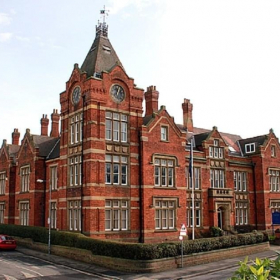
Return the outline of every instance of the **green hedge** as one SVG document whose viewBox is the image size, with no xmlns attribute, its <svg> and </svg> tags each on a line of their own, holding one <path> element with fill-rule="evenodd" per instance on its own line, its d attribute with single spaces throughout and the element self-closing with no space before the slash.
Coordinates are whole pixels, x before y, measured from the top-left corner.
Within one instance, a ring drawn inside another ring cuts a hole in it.
<svg viewBox="0 0 280 280">
<path fill-rule="evenodd" d="M 78 233 L 58 231 L 51 231 L 51 244 L 69 247 L 73 247 L 90 250 L 95 255 L 99 255 L 125 259 L 148 260 L 158 259 L 177 256 L 181 254 L 181 242 L 175 242 L 152 244 L 128 243 L 96 239 L 90 238 Z M 249 233 L 216 237 L 191 240 L 185 240 L 183 243 L 183 251 L 184 255 L 232 247 L 253 244 L 268 241 L 268 235 L 265 233 L 253 231 L 255 232 Z M 30 238 L 35 242 L 48 243 L 49 233 L 47 228 L 15 225 L 0 224 L 0 233 L 2 233 L 23 238 Z"/>
</svg>

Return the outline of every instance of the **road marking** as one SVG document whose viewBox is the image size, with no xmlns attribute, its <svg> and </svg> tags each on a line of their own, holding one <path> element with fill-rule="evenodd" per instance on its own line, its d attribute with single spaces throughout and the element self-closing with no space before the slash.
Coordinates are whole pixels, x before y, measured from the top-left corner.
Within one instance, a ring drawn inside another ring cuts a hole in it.
<svg viewBox="0 0 280 280">
<path fill-rule="evenodd" d="M 15 267 L 31 272 L 36 274 L 40 276 L 44 276 L 45 275 L 41 274 L 40 273 L 35 271 L 31 269 L 29 269 L 20 265 L 15 265 L 17 264 L 8 261 L 0 260 L 1 261 L 4 263 L 6 263 Z M 12 278 L 11 280 L 13 280 Z"/>
<path fill-rule="evenodd" d="M 6 280 L 16 280 L 18 279 L 11 276 L 3 274 L 5 275 L 2 276 L 4 276 Z"/>
<path fill-rule="evenodd" d="M 26 278 L 33 278 L 37 276 L 27 273 L 26 273 L 22 271 L 21 272 L 25 277 Z"/>
<path fill-rule="evenodd" d="M 96 272 L 96 273 L 87 272 L 82 270 L 73 268 L 73 267 L 61 264 L 56 264 L 52 261 L 48 260 L 38 257 L 33 256 L 29 256 L 29 258 L 37 259 L 45 262 L 51 264 L 50 268 L 51 267 L 54 266 L 55 269 L 57 269 L 56 266 L 59 266 L 64 267 L 70 270 L 78 272 L 82 274 L 84 274 L 90 276 L 95 276 L 102 279 L 107 280 L 122 280 L 122 278 L 119 278 L 115 276 L 112 276 L 101 273 Z"/>
<path fill-rule="evenodd" d="M 34 266 L 33 266 L 31 267 L 34 269 L 38 269 L 39 271 L 40 267 Z"/>
<path fill-rule="evenodd" d="M 135 278 L 135 280 L 148 280 L 152 278 L 147 277 L 141 277 L 139 278 Z"/>
</svg>

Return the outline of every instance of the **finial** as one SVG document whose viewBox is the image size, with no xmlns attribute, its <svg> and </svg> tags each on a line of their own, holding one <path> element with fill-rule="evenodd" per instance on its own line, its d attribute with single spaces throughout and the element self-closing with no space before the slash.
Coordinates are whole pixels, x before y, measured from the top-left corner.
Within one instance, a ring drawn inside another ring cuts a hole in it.
<svg viewBox="0 0 280 280">
<path fill-rule="evenodd" d="M 104 4 L 104 9 L 99 11 L 101 12 L 100 13 L 102 17 L 102 24 L 98 19 L 98 25 L 96 27 L 96 36 L 98 36 L 103 35 L 101 36 L 107 37 L 108 35 L 108 25 L 106 23 L 106 16 L 108 16 L 108 12 L 110 11 L 105 9 L 105 5 Z"/>
<path fill-rule="evenodd" d="M 104 4 L 104 9 L 99 11 L 101 12 L 100 13 L 102 17 L 102 23 L 104 24 L 106 21 L 106 15 L 108 17 L 109 10 L 107 10 L 106 11 L 105 6 Z"/>
</svg>

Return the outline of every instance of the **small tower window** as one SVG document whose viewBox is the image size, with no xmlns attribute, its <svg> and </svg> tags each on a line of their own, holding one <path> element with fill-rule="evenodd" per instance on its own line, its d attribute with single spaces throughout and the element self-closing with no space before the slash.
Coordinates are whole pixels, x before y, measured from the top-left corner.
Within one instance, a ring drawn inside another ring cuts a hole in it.
<svg viewBox="0 0 280 280">
<path fill-rule="evenodd" d="M 214 146 L 217 147 L 219 146 L 219 140 L 215 139 L 214 142 Z"/>
<path fill-rule="evenodd" d="M 168 127 L 164 126 L 161 126 L 161 141 L 168 141 Z"/>
<path fill-rule="evenodd" d="M 273 144 L 271 147 L 271 155 L 272 157 L 276 157 L 276 148 Z"/>
</svg>

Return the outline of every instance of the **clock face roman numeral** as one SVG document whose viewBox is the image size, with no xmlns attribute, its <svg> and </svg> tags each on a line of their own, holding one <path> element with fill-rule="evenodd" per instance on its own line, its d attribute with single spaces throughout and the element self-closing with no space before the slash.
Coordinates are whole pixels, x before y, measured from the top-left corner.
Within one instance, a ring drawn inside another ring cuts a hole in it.
<svg viewBox="0 0 280 280">
<path fill-rule="evenodd" d="M 123 88 L 119 85 L 115 84 L 116 85 L 112 85 L 110 92 L 111 92 L 111 95 L 116 102 L 121 102 L 123 101 L 125 97 L 125 93 Z"/>
<path fill-rule="evenodd" d="M 80 87 L 75 87 L 72 94 L 72 100 L 75 106 L 78 102 L 79 102 L 81 94 L 81 90 Z"/>
</svg>

